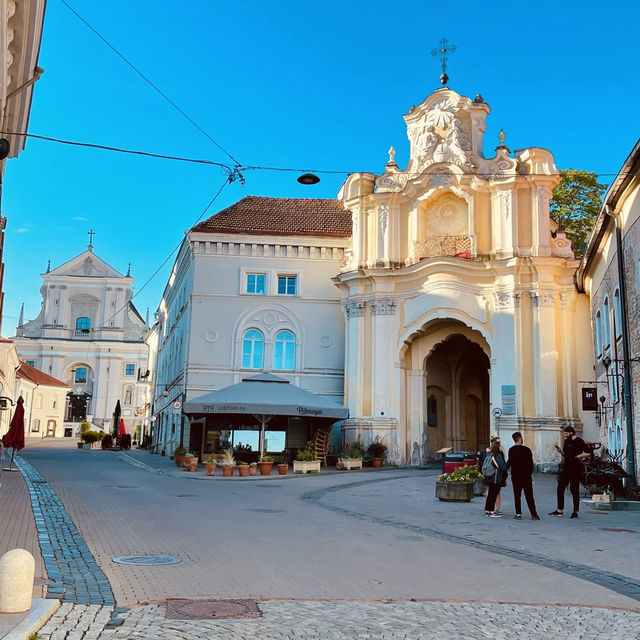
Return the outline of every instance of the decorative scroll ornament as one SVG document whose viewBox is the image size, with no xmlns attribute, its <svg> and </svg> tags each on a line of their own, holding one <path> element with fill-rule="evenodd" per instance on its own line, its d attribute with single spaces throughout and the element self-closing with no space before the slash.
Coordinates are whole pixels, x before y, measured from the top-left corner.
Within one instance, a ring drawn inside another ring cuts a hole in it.
<svg viewBox="0 0 640 640">
<path fill-rule="evenodd" d="M 564 230 L 558 229 L 555 233 L 555 237 L 552 236 L 551 241 L 551 256 L 562 258 L 569 260 L 575 259 L 571 241 L 568 239 Z"/>
<path fill-rule="evenodd" d="M 394 299 L 387 298 L 383 299 L 375 299 L 370 302 L 371 307 L 372 311 L 372 315 L 395 315 L 396 311 L 396 302 Z"/>
<path fill-rule="evenodd" d="M 399 172 L 391 172 L 387 171 L 383 175 L 378 177 L 375 182 L 377 192 L 395 192 L 402 191 L 407 183 L 408 179 L 408 176 Z M 386 169 L 390 169 L 388 165 Z"/>
<path fill-rule="evenodd" d="M 355 302 L 350 302 L 345 305 L 346 313 L 348 318 L 357 317 L 363 317 L 365 312 L 366 302 L 362 301 Z"/>
<path fill-rule="evenodd" d="M 378 207 L 378 213 L 379 225 L 383 235 L 386 231 L 388 223 L 388 218 L 389 208 L 387 204 L 383 204 Z"/>
</svg>

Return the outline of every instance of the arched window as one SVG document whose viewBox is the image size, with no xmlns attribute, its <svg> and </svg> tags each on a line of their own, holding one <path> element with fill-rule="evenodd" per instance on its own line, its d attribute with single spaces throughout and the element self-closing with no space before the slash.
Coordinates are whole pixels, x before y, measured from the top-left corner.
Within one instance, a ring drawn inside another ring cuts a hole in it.
<svg viewBox="0 0 640 640">
<path fill-rule="evenodd" d="M 596 355 L 602 355 L 603 347 L 602 319 L 602 315 L 599 309 L 596 314 L 595 321 L 596 350 Z"/>
<path fill-rule="evenodd" d="M 251 329 L 244 334 L 242 345 L 242 368 L 263 369 L 263 354 L 264 338 L 262 333 L 255 329 Z"/>
<path fill-rule="evenodd" d="M 611 345 L 611 337 L 610 314 L 609 300 L 606 296 L 603 303 L 603 329 L 604 347 L 605 349 Z"/>
<path fill-rule="evenodd" d="M 621 306 L 620 293 L 619 289 L 615 289 L 613 300 L 614 322 L 614 334 L 616 339 L 621 337 L 622 333 L 622 313 Z"/>
<path fill-rule="evenodd" d="M 275 335 L 274 349 L 273 370 L 295 370 L 295 337 L 293 333 L 285 330 Z"/>
<path fill-rule="evenodd" d="M 87 377 L 88 371 L 86 367 L 77 367 L 75 371 L 75 377 L 74 382 L 79 384 L 83 384 L 87 382 Z"/>
<path fill-rule="evenodd" d="M 88 317 L 78 317 L 76 321 L 76 331 L 79 332 L 88 333 L 91 328 L 91 319 Z"/>
<path fill-rule="evenodd" d="M 607 427 L 607 446 L 610 453 L 614 454 L 616 447 L 615 436 L 615 432 L 613 426 L 613 424 L 610 420 Z"/>
</svg>

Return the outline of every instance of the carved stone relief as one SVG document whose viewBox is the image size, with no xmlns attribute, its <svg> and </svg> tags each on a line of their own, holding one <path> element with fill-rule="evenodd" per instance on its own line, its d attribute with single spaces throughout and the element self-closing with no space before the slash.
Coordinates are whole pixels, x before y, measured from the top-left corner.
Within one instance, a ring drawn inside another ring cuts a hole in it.
<svg viewBox="0 0 640 640">
<path fill-rule="evenodd" d="M 388 223 L 388 218 L 389 208 L 387 204 L 383 204 L 378 207 L 378 216 L 380 229 L 384 235 L 386 231 Z"/>
<path fill-rule="evenodd" d="M 358 301 L 354 302 L 346 303 L 345 307 L 348 318 L 357 317 L 363 317 L 365 312 L 366 302 L 362 301 Z"/>
<path fill-rule="evenodd" d="M 396 301 L 393 299 L 375 299 L 370 302 L 373 315 L 395 315 L 396 311 Z"/>
</svg>

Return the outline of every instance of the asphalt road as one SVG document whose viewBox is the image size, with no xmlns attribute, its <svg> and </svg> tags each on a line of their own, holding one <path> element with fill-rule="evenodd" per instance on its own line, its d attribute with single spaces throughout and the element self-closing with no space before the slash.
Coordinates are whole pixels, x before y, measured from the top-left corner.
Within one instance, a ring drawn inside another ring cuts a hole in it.
<svg viewBox="0 0 640 640">
<path fill-rule="evenodd" d="M 177 597 L 394 600 L 409 599 L 482 600 L 517 603 L 570 603 L 624 607 L 640 611 L 639 569 L 640 513 L 608 514 L 582 512 L 580 520 L 544 518 L 541 522 L 485 519 L 480 497 L 468 504 L 443 504 L 434 499 L 434 472 L 414 470 L 260 479 L 204 479 L 204 474 L 179 474 L 167 459 L 134 450 L 131 456 L 162 471 L 158 474 L 128 463 L 113 452 L 83 451 L 59 445 L 30 447 L 20 452 L 56 493 L 109 582 L 118 605 L 125 606 Z M 113 557 L 138 554 L 174 555 L 182 559 L 179 564 L 157 567 L 115 565 Z M 541 514 L 553 508 L 553 477 L 540 477 L 535 486 Z M 503 509 L 509 513 L 510 497 L 506 491 Z"/>
</svg>

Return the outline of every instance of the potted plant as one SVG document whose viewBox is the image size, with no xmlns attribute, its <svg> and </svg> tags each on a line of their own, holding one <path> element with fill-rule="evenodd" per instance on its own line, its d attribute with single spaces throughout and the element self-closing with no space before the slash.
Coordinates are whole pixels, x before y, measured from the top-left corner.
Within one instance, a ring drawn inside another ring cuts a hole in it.
<svg viewBox="0 0 640 640">
<path fill-rule="evenodd" d="M 98 432 L 90 430 L 86 430 L 81 435 L 81 439 L 83 443 L 83 448 L 91 449 L 93 443 L 97 442 L 101 439 L 100 434 L 103 432 Z"/>
<path fill-rule="evenodd" d="M 236 464 L 232 449 L 226 449 L 219 464 L 221 466 L 224 477 L 231 477 L 235 468 L 235 464 Z"/>
<path fill-rule="evenodd" d="M 176 466 L 180 468 L 184 467 L 184 459 L 187 452 L 185 448 L 179 445 L 174 451 L 173 455 Z"/>
<path fill-rule="evenodd" d="M 261 460 L 258 463 L 259 470 L 261 475 L 270 475 L 272 470 L 274 459 L 269 456 L 262 456 Z"/>
<path fill-rule="evenodd" d="M 187 471 L 194 472 L 196 471 L 198 463 L 198 456 L 190 452 L 184 456 L 184 465 Z"/>
<path fill-rule="evenodd" d="M 476 496 L 480 496 L 484 495 L 486 489 L 486 485 L 481 471 L 477 465 L 474 464 L 461 467 L 457 470 L 462 474 L 465 474 L 473 483 L 473 494 Z"/>
<path fill-rule="evenodd" d="M 381 467 L 383 463 L 387 450 L 387 446 L 383 443 L 376 436 L 376 439 L 370 443 L 367 449 L 367 453 L 372 457 L 371 462 L 372 467 Z"/>
<path fill-rule="evenodd" d="M 257 464 L 256 462 L 253 462 L 249 463 L 249 475 L 251 476 L 255 476 L 257 473 Z"/>
<path fill-rule="evenodd" d="M 345 470 L 358 469 L 362 469 L 363 463 L 364 448 L 362 442 L 359 440 L 355 440 L 348 445 L 345 449 L 342 457 L 338 460 L 341 464 L 340 468 Z"/>
<path fill-rule="evenodd" d="M 206 475 L 211 476 L 215 475 L 216 467 L 216 459 L 214 455 L 211 455 L 203 461 L 205 469 Z"/>
<path fill-rule="evenodd" d="M 247 477 L 249 474 L 249 464 L 246 462 L 242 461 L 238 461 L 237 464 L 238 475 L 242 477 Z"/>
<path fill-rule="evenodd" d="M 460 467 L 451 473 L 446 473 L 439 475 L 435 490 L 435 495 L 440 501 L 463 502 L 469 502 L 473 498 L 474 492 L 474 479 L 470 475 L 469 467 Z"/>
<path fill-rule="evenodd" d="M 296 455 L 296 459 L 293 463 L 293 472 L 295 473 L 320 472 L 320 460 L 315 459 L 312 442 L 308 442 L 305 448 L 298 451 Z"/>
<path fill-rule="evenodd" d="M 287 475 L 288 473 L 288 467 L 289 469 L 288 463 L 284 462 L 277 464 L 277 470 L 279 475 Z"/>
</svg>

